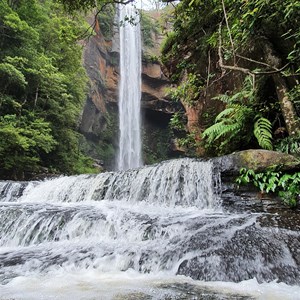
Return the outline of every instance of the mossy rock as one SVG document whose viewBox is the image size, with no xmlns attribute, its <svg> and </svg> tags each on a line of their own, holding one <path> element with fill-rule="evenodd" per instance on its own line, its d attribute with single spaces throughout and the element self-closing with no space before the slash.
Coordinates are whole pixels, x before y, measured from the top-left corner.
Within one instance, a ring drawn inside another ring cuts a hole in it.
<svg viewBox="0 0 300 300">
<path fill-rule="evenodd" d="M 266 170 L 274 169 L 279 170 L 300 170 L 300 159 L 292 155 L 280 152 L 264 150 L 251 149 L 248 150 L 237 152 L 224 156 L 214 159 L 214 161 L 222 173 L 231 174 L 237 174 L 241 168 L 245 168 L 254 170 L 256 172 L 260 172 Z"/>
</svg>

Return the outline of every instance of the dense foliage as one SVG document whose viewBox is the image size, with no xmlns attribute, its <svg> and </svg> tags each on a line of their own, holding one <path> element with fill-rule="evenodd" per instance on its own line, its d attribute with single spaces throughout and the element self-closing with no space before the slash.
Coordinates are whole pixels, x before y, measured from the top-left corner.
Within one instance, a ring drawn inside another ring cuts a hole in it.
<svg viewBox="0 0 300 300">
<path fill-rule="evenodd" d="M 77 39 L 86 31 L 87 27 L 82 19 L 74 15 L 70 17 L 64 12 L 61 5 L 49 0 L 44 1 L 34 0 L 9 1 L 3 0 L 0 4 L 0 134 L 0 176 L 4 177 L 20 179 L 46 168 L 52 172 L 73 173 L 87 171 L 84 167 L 90 165 L 90 161 L 78 151 L 78 135 L 76 131 L 79 114 L 85 97 L 87 78 L 81 63 L 82 50 Z"/>
<path fill-rule="evenodd" d="M 261 193 L 274 193 L 278 195 L 282 199 L 283 203 L 292 208 L 296 207 L 299 199 L 300 191 L 300 173 L 298 172 L 291 174 L 280 171 L 272 170 L 268 170 L 264 172 L 255 172 L 252 170 L 243 168 L 240 170 L 240 174 L 236 181 L 238 185 L 247 184 L 251 183 L 259 189 Z"/>
<path fill-rule="evenodd" d="M 299 110 L 300 90 L 298 85 L 300 77 L 300 1 L 282 0 L 269 1 L 265 0 L 240 0 L 236 1 L 224 0 L 182 0 L 176 7 L 173 14 L 173 31 L 168 33 L 162 47 L 162 61 L 168 69 L 171 78 L 179 87 L 172 93 L 179 96 L 181 102 L 192 102 L 197 107 L 205 107 L 207 99 L 206 95 L 212 96 L 212 89 L 216 90 L 220 95 L 214 98 L 223 102 L 223 110 L 219 111 L 215 121 L 211 120 L 203 134 L 196 136 L 195 142 L 202 138 L 209 153 L 222 154 L 241 149 L 261 147 L 265 149 L 284 148 L 284 143 L 293 140 L 293 146 L 299 142 Z M 192 82 L 190 78 L 198 78 Z"/>
<path fill-rule="evenodd" d="M 300 90 L 299 86 L 300 74 L 300 1 L 282 0 L 269 1 L 265 0 L 184 0 L 160 2 L 176 2 L 172 17 L 169 10 L 167 23 L 173 27 L 172 31 L 166 30 L 166 38 L 162 46 L 162 60 L 172 80 L 177 86 L 171 93 L 173 100 L 181 101 L 185 109 L 199 110 L 199 130 L 187 128 L 186 123 L 187 118 L 182 111 L 171 118 L 171 127 L 180 134 L 179 145 L 196 151 L 200 147 L 205 147 L 209 154 L 222 154 L 248 147 L 280 150 L 290 153 L 299 153 L 299 132 Z M 91 163 L 78 149 L 79 135 L 76 130 L 79 115 L 86 90 L 86 76 L 81 64 L 81 47 L 78 41 L 88 30 L 84 22 L 78 15 L 78 11 L 86 11 L 96 7 L 98 18 L 108 40 L 112 33 L 112 17 L 115 11 L 113 4 L 134 2 L 130 0 L 5 0 L 0 3 L 0 130 L 0 176 L 21 178 L 28 173 L 34 173 L 45 167 L 53 171 L 72 173 L 87 171 L 84 166 Z M 151 35 L 155 34 L 157 29 L 151 19 L 142 15 L 143 40 L 151 46 Z M 219 103 L 216 110 L 205 106 L 208 97 Z M 159 7 L 159 1 L 153 1 Z"/>
</svg>

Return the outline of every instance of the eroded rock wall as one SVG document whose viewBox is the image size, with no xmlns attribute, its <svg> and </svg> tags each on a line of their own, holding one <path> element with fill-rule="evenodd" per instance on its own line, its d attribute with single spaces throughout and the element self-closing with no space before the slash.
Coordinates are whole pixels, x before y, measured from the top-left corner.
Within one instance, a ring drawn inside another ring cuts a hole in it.
<svg viewBox="0 0 300 300">
<path fill-rule="evenodd" d="M 85 46 L 84 57 L 84 63 L 90 82 L 88 96 L 82 113 L 82 117 L 80 125 L 80 130 L 84 137 L 81 143 L 82 149 L 89 155 L 98 161 L 99 164 L 103 164 L 105 169 L 114 169 L 114 158 L 116 154 L 118 146 L 118 105 L 119 55 L 119 33 L 116 21 L 111 39 L 107 39 L 102 32 L 97 19 L 94 28 L 95 34 L 89 38 Z M 163 73 L 159 62 L 143 59 L 142 76 L 142 105 L 143 125 L 142 129 L 144 161 L 148 164 L 173 157 L 174 153 L 171 146 L 172 138 L 168 125 L 171 116 L 176 110 L 178 104 L 174 104 L 167 96 L 167 93 L 170 83 Z M 92 25 L 95 19 L 92 15 L 89 20 Z M 156 47 L 160 43 L 155 43 Z"/>
</svg>

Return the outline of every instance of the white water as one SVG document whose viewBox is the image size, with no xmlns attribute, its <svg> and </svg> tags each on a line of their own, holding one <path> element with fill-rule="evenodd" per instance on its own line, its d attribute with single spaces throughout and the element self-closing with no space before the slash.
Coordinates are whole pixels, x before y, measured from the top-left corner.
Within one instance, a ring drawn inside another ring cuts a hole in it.
<svg viewBox="0 0 300 300">
<path fill-rule="evenodd" d="M 50 273 L 45 276 L 18 277 L 5 286 L 0 287 L 0 292 L 1 300 L 54 300 L 99 300 L 160 300 L 164 299 L 173 300 L 180 300 L 184 299 L 197 300 L 201 300 L 205 299 L 210 300 L 251 300 L 255 299 L 260 300 L 299 300 L 300 288 L 296 286 L 289 286 L 283 283 L 278 283 L 274 282 L 259 284 L 255 279 L 244 281 L 239 283 L 223 282 L 211 282 L 195 281 L 183 276 L 171 276 L 164 274 L 160 274 L 155 276 L 142 274 L 131 271 L 119 273 L 103 273 L 93 269 L 85 270 L 69 270 L 61 268 Z M 184 293 L 184 286 L 186 289 Z"/>
<path fill-rule="evenodd" d="M 278 228 L 262 228 L 259 224 L 260 214 L 235 214 L 222 212 L 218 193 L 219 183 L 218 176 L 214 176 L 212 163 L 189 159 L 180 159 L 125 172 L 63 177 L 29 184 L 0 182 L 0 299 L 30 300 L 47 299 L 106 299 L 242 299 L 282 299 L 299 299 L 300 287 L 276 282 L 272 276 L 272 265 L 276 263 L 279 268 L 287 268 L 286 276 L 293 280 L 293 272 L 300 271 L 284 241 L 292 238 L 295 256 L 299 245 L 299 233 Z M 188 278 L 205 270 L 199 281 Z M 255 277 L 264 282 L 264 275 L 269 283 L 258 283 Z M 212 298 L 203 298 L 210 294 Z M 187 269 L 185 262 L 190 264 Z M 232 280 L 240 281 L 233 284 Z"/>
<path fill-rule="evenodd" d="M 141 89 L 141 36 L 140 31 L 139 16 L 136 10 L 133 9 L 131 5 L 119 5 L 120 37 L 120 73 L 119 96 L 119 128 L 120 132 L 119 137 L 119 149 L 117 165 L 118 170 L 125 170 L 135 168 L 142 165 L 141 150 L 141 122 L 140 117 Z M 124 20 L 126 18 L 132 18 L 135 24 Z"/>
</svg>

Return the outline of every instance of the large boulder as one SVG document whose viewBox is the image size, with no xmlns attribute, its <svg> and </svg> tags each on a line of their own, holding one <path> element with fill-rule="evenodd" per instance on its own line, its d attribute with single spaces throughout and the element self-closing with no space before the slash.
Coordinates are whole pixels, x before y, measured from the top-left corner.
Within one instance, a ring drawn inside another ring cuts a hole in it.
<svg viewBox="0 0 300 300">
<path fill-rule="evenodd" d="M 296 170 L 300 169 L 300 159 L 292 155 L 280 152 L 264 150 L 260 149 L 251 149 L 234 153 L 214 159 L 215 162 L 222 174 L 238 174 L 240 169 L 243 168 L 251 169 L 257 172 L 263 171 L 269 169 L 277 168 L 281 170 Z"/>
</svg>

